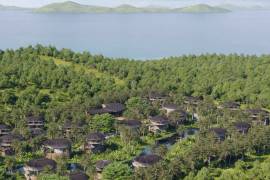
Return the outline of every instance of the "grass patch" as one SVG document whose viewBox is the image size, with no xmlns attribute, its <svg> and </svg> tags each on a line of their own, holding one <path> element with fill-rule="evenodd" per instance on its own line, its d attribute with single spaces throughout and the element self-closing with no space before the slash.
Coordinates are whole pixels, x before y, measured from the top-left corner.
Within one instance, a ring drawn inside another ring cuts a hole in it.
<svg viewBox="0 0 270 180">
<path fill-rule="evenodd" d="M 59 66 L 68 66 L 68 67 L 72 66 L 76 72 L 85 72 L 85 73 L 90 75 L 94 75 L 98 78 L 113 78 L 116 84 L 122 86 L 126 85 L 125 84 L 125 81 L 118 78 L 109 74 L 101 72 L 94 68 L 88 67 L 90 66 L 85 66 L 80 64 L 69 62 L 62 59 L 46 56 L 40 56 L 40 59 L 50 61 L 48 60 L 53 60 L 56 65 Z"/>
</svg>

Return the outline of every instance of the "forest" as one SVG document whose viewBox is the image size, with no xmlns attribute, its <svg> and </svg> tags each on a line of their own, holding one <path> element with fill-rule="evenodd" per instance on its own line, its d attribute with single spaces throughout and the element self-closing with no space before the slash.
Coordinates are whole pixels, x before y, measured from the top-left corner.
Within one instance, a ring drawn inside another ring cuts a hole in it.
<svg viewBox="0 0 270 180">
<path fill-rule="evenodd" d="M 269 121 L 270 99 L 270 55 L 257 56 L 232 54 L 228 55 L 217 54 L 191 55 L 144 61 L 125 59 L 113 59 L 98 55 L 93 55 L 88 52 L 74 52 L 69 49 L 60 49 L 50 46 L 37 45 L 16 49 L 0 50 L 0 153 L 0 179 L 40 179 L 44 180 L 61 179 L 93 179 L 116 180 L 136 179 L 151 180 L 201 180 L 270 179 L 270 130 Z"/>
</svg>

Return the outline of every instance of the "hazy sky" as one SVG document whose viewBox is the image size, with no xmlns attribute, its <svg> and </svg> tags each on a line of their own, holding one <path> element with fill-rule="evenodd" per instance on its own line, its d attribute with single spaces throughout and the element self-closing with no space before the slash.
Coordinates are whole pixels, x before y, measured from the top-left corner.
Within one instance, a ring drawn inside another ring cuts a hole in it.
<svg viewBox="0 0 270 180">
<path fill-rule="evenodd" d="M 75 2 L 92 5 L 111 6 L 116 6 L 122 4 L 129 4 L 139 6 L 155 5 L 159 6 L 171 6 L 175 7 L 178 6 L 178 7 L 192 4 L 205 3 L 216 5 L 221 4 L 227 4 L 227 3 L 239 5 L 247 5 L 245 6 L 254 5 L 269 6 L 270 4 L 270 0 L 72 0 Z M 0 0 L 0 4 L 6 5 L 10 5 L 26 7 L 37 7 L 51 3 L 55 2 L 59 2 L 68 1 L 66 0 Z"/>
</svg>

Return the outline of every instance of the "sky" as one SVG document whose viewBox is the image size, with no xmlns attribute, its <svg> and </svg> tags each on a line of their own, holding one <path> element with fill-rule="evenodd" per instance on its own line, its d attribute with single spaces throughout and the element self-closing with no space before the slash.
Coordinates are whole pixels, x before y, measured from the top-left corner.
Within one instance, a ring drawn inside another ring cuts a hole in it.
<svg viewBox="0 0 270 180">
<path fill-rule="evenodd" d="M 189 5 L 203 3 L 213 5 L 227 4 L 231 4 L 249 6 L 253 5 L 268 6 L 270 5 L 270 0 L 71 0 L 82 4 L 94 5 L 107 6 L 117 6 L 123 4 L 128 4 L 138 6 L 150 6 L 148 5 L 160 6 L 179 7 Z M 48 4 L 56 2 L 63 2 L 68 0 L 0 0 L 0 4 L 4 5 L 8 5 L 24 7 L 39 7 Z"/>
</svg>

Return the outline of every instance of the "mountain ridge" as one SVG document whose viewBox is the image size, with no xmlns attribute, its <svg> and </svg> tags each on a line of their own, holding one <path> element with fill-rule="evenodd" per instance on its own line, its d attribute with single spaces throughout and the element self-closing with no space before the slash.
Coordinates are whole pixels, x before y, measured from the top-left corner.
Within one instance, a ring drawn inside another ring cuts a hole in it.
<svg viewBox="0 0 270 180">
<path fill-rule="evenodd" d="M 13 11 L 24 10 L 31 10 L 31 8 L 27 8 L 14 6 L 5 6 L 0 4 L 0 11 L 10 11 L 15 10 Z"/>
<path fill-rule="evenodd" d="M 72 1 L 65 1 L 67 2 L 59 3 L 54 3 L 35 9 L 34 12 L 39 13 L 222 13 L 229 12 L 229 10 L 219 7 L 212 6 L 205 4 L 199 4 L 191 6 L 180 8 L 157 7 L 151 6 L 142 7 L 138 7 L 127 4 L 123 4 L 119 6 L 115 7 L 96 6 L 80 4 Z"/>
</svg>

